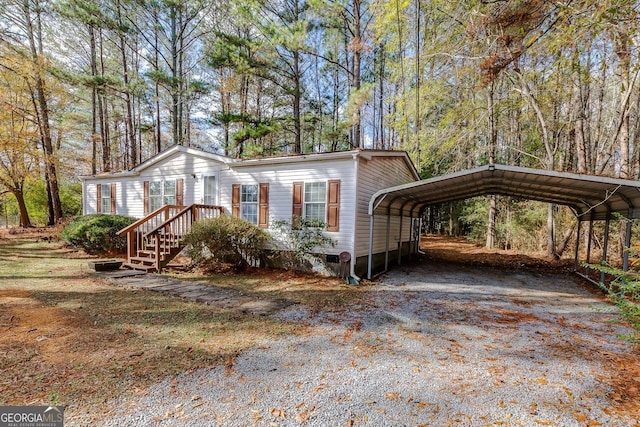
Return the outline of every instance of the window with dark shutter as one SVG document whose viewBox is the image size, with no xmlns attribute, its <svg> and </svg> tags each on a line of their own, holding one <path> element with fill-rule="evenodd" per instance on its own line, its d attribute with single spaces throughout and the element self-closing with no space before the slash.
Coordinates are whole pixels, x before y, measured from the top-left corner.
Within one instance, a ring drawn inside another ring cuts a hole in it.
<svg viewBox="0 0 640 427">
<path fill-rule="evenodd" d="M 339 231 L 339 217 L 340 195 L 340 180 L 329 180 L 328 183 L 327 210 L 327 231 L 332 231 L 334 232 Z"/>
<path fill-rule="evenodd" d="M 116 214 L 116 183 L 111 183 L 110 190 L 110 213 L 112 214 Z"/>
<path fill-rule="evenodd" d="M 295 217 L 303 217 L 303 194 L 304 182 L 293 182 L 293 204 L 292 215 Z"/>
<path fill-rule="evenodd" d="M 258 222 L 258 226 L 262 228 L 268 228 L 269 197 L 269 183 L 259 183 L 259 205 Z"/>
<path fill-rule="evenodd" d="M 239 184 L 232 184 L 232 216 L 237 217 L 241 216 L 240 215 L 240 195 L 241 185 Z"/>
<path fill-rule="evenodd" d="M 179 207 L 184 205 L 184 180 L 182 179 L 176 179 L 176 203 Z"/>
<path fill-rule="evenodd" d="M 102 184 L 97 184 L 96 187 L 96 201 L 97 199 L 96 212 L 98 214 L 102 213 Z"/>
<path fill-rule="evenodd" d="M 143 213 L 145 216 L 149 214 L 150 206 L 150 202 L 149 198 L 150 192 L 150 185 L 149 181 L 144 181 L 144 185 L 143 204 Z"/>
</svg>

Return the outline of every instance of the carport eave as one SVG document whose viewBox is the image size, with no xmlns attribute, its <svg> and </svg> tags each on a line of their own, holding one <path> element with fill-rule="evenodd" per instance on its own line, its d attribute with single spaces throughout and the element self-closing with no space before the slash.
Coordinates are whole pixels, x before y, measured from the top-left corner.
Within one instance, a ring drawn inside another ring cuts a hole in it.
<svg viewBox="0 0 640 427">
<path fill-rule="evenodd" d="M 393 200 L 400 205 L 410 200 L 416 203 L 433 205 L 488 194 L 496 194 L 569 206 L 580 221 L 590 220 L 585 213 L 595 211 L 595 220 L 605 220 L 609 212 L 616 212 L 630 219 L 640 218 L 640 182 L 612 178 L 500 165 L 487 165 L 451 174 L 383 189 L 375 193 L 369 201 L 368 215 L 381 214 L 404 215 L 405 212 L 394 207 L 387 196 L 394 195 Z M 445 189 L 447 181 L 452 181 L 451 190 Z"/>
</svg>

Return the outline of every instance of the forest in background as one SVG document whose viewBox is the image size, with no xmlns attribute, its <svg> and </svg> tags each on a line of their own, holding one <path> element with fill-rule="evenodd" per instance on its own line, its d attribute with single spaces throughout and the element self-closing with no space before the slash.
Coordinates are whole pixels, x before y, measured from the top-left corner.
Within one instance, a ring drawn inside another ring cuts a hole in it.
<svg viewBox="0 0 640 427">
<path fill-rule="evenodd" d="M 77 176 L 128 169 L 172 145 L 181 144 L 240 158 L 364 148 L 407 150 L 424 178 L 495 162 L 503 164 L 634 179 L 640 175 L 640 92 L 638 88 L 638 2 L 619 0 L 233 0 L 4 0 L 0 5 L 0 197 L 5 216 L 10 208 L 20 213 L 20 224 L 55 223 L 79 211 Z M 558 250 L 572 226 L 569 215 L 556 207 L 489 196 L 441 209 L 438 216 L 454 230 L 456 222 L 469 226 L 478 239 L 487 234 L 487 245 L 546 247 L 550 255 Z"/>
</svg>

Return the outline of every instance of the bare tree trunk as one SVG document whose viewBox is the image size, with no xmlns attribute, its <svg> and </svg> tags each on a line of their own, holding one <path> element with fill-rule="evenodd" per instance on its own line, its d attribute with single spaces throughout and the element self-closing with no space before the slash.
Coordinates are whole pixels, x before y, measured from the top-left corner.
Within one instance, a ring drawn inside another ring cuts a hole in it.
<svg viewBox="0 0 640 427">
<path fill-rule="evenodd" d="M 97 68 L 95 32 L 94 28 L 88 24 L 87 29 L 89 34 L 90 48 L 90 64 L 92 77 L 95 81 L 92 81 L 92 122 L 91 127 L 92 131 L 91 136 L 92 150 L 91 167 L 91 171 L 94 176 L 97 172 L 97 142 L 98 144 L 97 123 L 98 118 L 97 115 L 97 104 L 98 100 L 97 93 L 97 89 L 95 80 L 97 76 Z"/>
<path fill-rule="evenodd" d="M 384 92 L 385 70 L 385 46 L 383 43 L 380 47 L 379 72 L 378 77 L 379 81 L 378 100 L 380 116 L 379 124 L 379 128 L 380 148 L 384 150 L 386 148 L 384 118 Z"/>
<path fill-rule="evenodd" d="M 540 128 L 545 151 L 547 155 L 547 169 L 551 171 L 555 170 L 555 150 L 552 146 L 547 124 L 538 101 L 532 93 L 528 84 L 520 72 L 516 71 L 520 80 L 522 92 L 535 112 Z M 554 205 L 550 203 L 548 205 L 547 230 L 547 254 L 550 258 L 555 256 L 555 240 L 554 217 Z"/>
<path fill-rule="evenodd" d="M 495 157 L 497 141 L 497 131 L 495 109 L 494 103 L 495 81 L 491 81 L 488 88 L 487 95 L 488 125 L 489 123 L 489 164 L 493 165 L 495 161 Z M 486 248 L 490 249 L 494 247 L 496 238 L 496 231 L 495 227 L 496 219 L 496 195 L 489 195 L 489 208 L 487 224 L 486 243 Z"/>
<path fill-rule="evenodd" d="M 575 146 L 577 162 L 577 172 L 581 174 L 586 174 L 588 171 L 587 164 L 587 148 L 585 138 L 584 125 L 585 127 L 585 104 L 584 100 L 581 69 L 580 67 L 579 58 L 574 58 L 574 69 L 576 69 L 574 87 L 574 135 Z"/>
<path fill-rule="evenodd" d="M 102 171 L 106 172 L 111 171 L 112 167 L 111 153 L 110 136 L 108 121 L 109 117 L 108 112 L 108 105 L 106 97 L 103 93 L 98 92 L 98 111 L 102 153 Z M 103 78 L 105 73 L 103 35 L 101 29 L 98 29 L 98 38 L 100 54 L 100 77 Z"/>
<path fill-rule="evenodd" d="M 135 136 L 135 130 L 133 122 L 133 105 L 131 97 L 131 91 L 129 87 L 129 75 L 128 62 L 126 52 L 126 42 L 124 34 L 120 31 L 119 36 L 119 40 L 122 65 L 125 103 L 126 107 L 125 129 L 125 150 L 127 153 L 129 161 L 125 167 L 131 168 L 137 165 L 137 152 Z M 123 26 L 121 6 L 120 0 L 118 0 L 117 5 L 118 21 L 120 26 Z"/>
<path fill-rule="evenodd" d="M 35 105 L 38 121 L 38 125 L 43 152 L 45 175 L 47 186 L 49 214 L 48 225 L 54 225 L 63 219 L 63 214 L 59 191 L 55 155 L 51 135 L 48 100 L 44 72 L 45 65 L 44 60 L 42 31 L 40 17 L 42 9 L 38 0 L 33 0 L 35 16 L 32 16 L 31 0 L 23 0 L 22 9 L 25 20 L 25 28 L 29 42 L 31 57 L 33 62 L 36 96 Z"/>
<path fill-rule="evenodd" d="M 301 114 L 300 110 L 301 98 L 301 82 L 299 70 L 300 65 L 299 60 L 299 51 L 293 52 L 294 60 L 294 79 L 293 102 L 294 137 L 293 153 L 302 153 L 303 151 L 301 135 Z"/>
<path fill-rule="evenodd" d="M 361 9 L 362 5 L 360 0 L 353 0 L 353 18 L 354 22 L 352 46 L 353 52 L 353 87 L 356 93 L 361 89 L 361 65 L 362 43 L 362 22 Z M 358 104 L 355 114 L 353 126 L 353 138 L 352 143 L 353 147 L 358 148 L 361 144 L 361 123 L 362 117 L 361 106 Z"/>
<path fill-rule="evenodd" d="M 155 146 L 156 154 L 162 151 L 162 146 L 161 139 L 162 133 L 161 129 L 162 123 L 161 123 L 160 100 L 160 86 L 157 77 L 154 82 L 155 108 Z M 154 40 L 153 44 L 154 48 L 154 61 L 153 65 L 156 72 L 160 72 L 159 57 L 159 38 L 157 26 L 154 26 Z M 153 15 L 155 22 L 158 22 L 158 10 L 155 6 L 153 9 Z"/>
<path fill-rule="evenodd" d="M 8 190 L 15 196 L 18 206 L 19 213 L 20 219 L 20 227 L 25 228 L 32 227 L 32 226 L 26 205 L 22 185 Z"/>
</svg>

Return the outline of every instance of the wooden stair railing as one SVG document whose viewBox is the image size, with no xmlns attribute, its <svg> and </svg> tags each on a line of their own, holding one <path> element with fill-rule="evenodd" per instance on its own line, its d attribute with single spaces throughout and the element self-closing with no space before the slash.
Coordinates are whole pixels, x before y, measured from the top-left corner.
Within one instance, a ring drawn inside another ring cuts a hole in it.
<svg viewBox="0 0 640 427">
<path fill-rule="evenodd" d="M 161 272 L 164 267 L 184 248 L 183 237 L 190 232 L 192 224 L 198 220 L 218 217 L 224 213 L 223 207 L 203 204 L 194 204 L 186 207 L 171 205 L 164 206 L 150 214 L 146 217 L 119 231 L 118 235 L 127 235 L 127 254 L 128 258 L 127 267 L 142 270 L 149 272 L 154 271 Z"/>
</svg>

